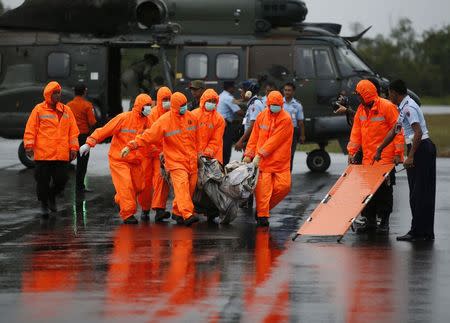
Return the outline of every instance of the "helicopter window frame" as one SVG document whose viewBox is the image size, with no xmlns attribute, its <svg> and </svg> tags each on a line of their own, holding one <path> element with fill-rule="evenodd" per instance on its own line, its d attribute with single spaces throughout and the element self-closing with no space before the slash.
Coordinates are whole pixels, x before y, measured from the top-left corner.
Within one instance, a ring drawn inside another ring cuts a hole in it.
<svg viewBox="0 0 450 323">
<path fill-rule="evenodd" d="M 239 79 L 240 71 L 240 55 L 234 52 L 222 52 L 215 55 L 215 74 L 217 79 L 226 80 L 236 80 L 238 77 Z M 219 58 L 221 56 L 235 56 L 237 59 L 237 67 L 235 73 L 236 74 L 235 77 L 225 77 L 221 75 L 220 76 L 218 72 L 218 68 Z"/>
<path fill-rule="evenodd" d="M 192 80 L 195 79 L 205 79 L 208 77 L 209 71 L 209 57 L 207 53 L 203 52 L 189 52 L 184 55 L 184 64 L 186 76 L 187 78 Z M 190 75 L 188 60 L 189 56 L 202 56 L 206 58 L 206 64 L 205 75 L 201 76 L 194 76 Z"/>
<path fill-rule="evenodd" d="M 67 78 L 70 76 L 71 72 L 71 61 L 72 59 L 70 53 L 65 52 L 61 51 L 52 51 L 54 52 L 50 52 L 47 56 L 47 76 L 52 78 L 63 79 Z M 54 72 L 53 68 L 51 71 L 50 68 L 51 64 L 50 63 L 50 57 L 53 55 L 59 55 L 57 54 L 66 56 L 67 58 L 67 66 L 68 67 L 64 66 L 64 73 L 61 73 L 61 71 L 56 72 L 58 73 L 52 73 Z"/>
<path fill-rule="evenodd" d="M 334 67 L 333 57 L 329 47 L 313 47 L 313 56 L 314 66 L 316 77 L 315 75 L 316 79 L 333 79 L 337 78 L 337 71 L 335 65 Z M 328 75 L 319 75 L 318 70 L 317 58 L 316 53 L 320 51 L 322 51 L 327 53 L 328 60 L 330 64 L 329 65 L 330 68 L 332 73 Z"/>
</svg>

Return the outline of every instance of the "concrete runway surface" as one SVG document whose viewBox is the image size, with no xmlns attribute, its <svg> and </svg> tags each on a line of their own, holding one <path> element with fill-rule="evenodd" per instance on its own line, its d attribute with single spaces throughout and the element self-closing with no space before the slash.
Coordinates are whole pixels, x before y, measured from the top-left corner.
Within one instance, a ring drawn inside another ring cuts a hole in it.
<svg viewBox="0 0 450 323">
<path fill-rule="evenodd" d="M 80 196 L 75 195 L 73 179 L 69 182 L 64 197 L 58 200 L 60 211 L 49 220 L 42 220 L 37 214 L 38 207 L 32 170 L 25 170 L 16 159 L 19 141 L 0 139 L 0 304 L 1 322 L 273 322 L 281 321 L 300 322 L 447 322 L 450 311 L 450 196 L 449 191 L 450 159 L 439 159 L 435 234 L 435 243 L 408 243 L 395 241 L 395 236 L 408 232 L 410 220 L 406 175 L 403 171 L 397 178 L 390 236 L 357 235 L 350 231 L 339 244 L 332 238 L 301 237 L 295 243 L 289 239 L 324 196 L 346 166 L 346 156 L 332 154 L 332 168 L 325 174 L 313 174 L 307 171 L 304 153 L 297 153 L 291 194 L 272 212 L 270 229 L 255 228 L 253 217 L 243 213 L 228 227 L 201 222 L 191 228 L 179 227 L 171 223 L 122 226 L 112 202 L 114 191 L 109 174 L 107 155 L 108 145 L 98 145 L 91 153 L 88 184 L 96 192 Z"/>
</svg>

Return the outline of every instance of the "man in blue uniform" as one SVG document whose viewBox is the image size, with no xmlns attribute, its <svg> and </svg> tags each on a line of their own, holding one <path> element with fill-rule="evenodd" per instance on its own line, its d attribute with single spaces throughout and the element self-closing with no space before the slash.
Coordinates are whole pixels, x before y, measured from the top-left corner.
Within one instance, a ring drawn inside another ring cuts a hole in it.
<svg viewBox="0 0 450 323">
<path fill-rule="evenodd" d="M 226 126 L 223 138 L 223 163 L 224 165 L 228 164 L 230 160 L 233 141 L 238 139 L 236 138 L 239 134 L 239 127 L 233 122 L 237 116 L 244 116 L 244 111 L 237 105 L 235 100 L 233 94 L 235 90 L 235 86 L 234 82 L 230 81 L 225 81 L 223 85 L 224 90 L 219 96 L 219 102 L 217 107 L 217 111 L 222 115 L 226 122 Z"/>
<path fill-rule="evenodd" d="M 292 83 L 286 83 L 283 88 L 284 96 L 284 104 L 283 109 L 288 112 L 291 117 L 294 128 L 293 140 L 291 150 L 291 165 L 290 167 L 291 173 L 293 168 L 293 161 L 296 149 L 298 143 L 299 141 L 302 145 L 305 141 L 304 116 L 302 104 L 293 97 L 295 92 L 295 85 Z"/>
<path fill-rule="evenodd" d="M 435 205 L 436 183 L 436 147 L 429 137 L 428 131 L 423 113 L 418 105 L 407 93 L 407 88 L 405 82 L 401 80 L 396 80 L 389 84 L 389 97 L 392 102 L 398 106 L 400 114 L 397 124 L 389 133 L 382 144 L 377 150 L 376 159 L 380 158 L 382 151 L 392 140 L 397 133 L 404 129 L 405 140 L 407 145 L 407 157 L 403 164 L 407 171 L 410 194 L 410 206 L 412 214 L 412 218 L 411 229 L 407 234 L 397 237 L 398 241 L 434 240 L 434 221 Z"/>
</svg>

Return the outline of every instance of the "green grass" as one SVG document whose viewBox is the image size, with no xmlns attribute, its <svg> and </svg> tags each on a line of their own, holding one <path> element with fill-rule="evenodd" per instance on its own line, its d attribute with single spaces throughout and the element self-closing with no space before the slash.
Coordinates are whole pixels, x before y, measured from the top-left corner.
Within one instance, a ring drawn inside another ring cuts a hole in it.
<svg viewBox="0 0 450 323">
<path fill-rule="evenodd" d="M 431 138 L 437 147 L 437 152 L 439 157 L 450 157 L 450 115 L 425 115 L 426 120 L 428 129 L 430 133 Z"/>
<path fill-rule="evenodd" d="M 339 144 L 337 140 L 332 140 L 326 148 L 327 151 L 331 153 L 342 153 L 342 151 Z M 305 152 L 309 152 L 315 149 L 317 149 L 319 148 L 317 144 L 307 144 L 303 145 L 297 146 L 297 150 Z"/>
<path fill-rule="evenodd" d="M 439 157 L 450 157 L 450 115 L 425 115 L 427 123 L 431 138 L 437 147 L 437 152 Z M 326 148 L 327 151 L 331 153 L 342 153 L 342 152 L 338 143 L 337 140 L 329 141 L 329 144 Z M 300 145 L 300 148 L 297 149 L 304 152 L 309 152 L 313 150 L 318 148 L 318 144 L 307 144 L 305 145 Z"/>
<path fill-rule="evenodd" d="M 450 105 L 450 94 L 449 96 L 437 97 L 429 97 L 425 96 L 420 98 L 422 104 L 425 105 Z"/>
</svg>

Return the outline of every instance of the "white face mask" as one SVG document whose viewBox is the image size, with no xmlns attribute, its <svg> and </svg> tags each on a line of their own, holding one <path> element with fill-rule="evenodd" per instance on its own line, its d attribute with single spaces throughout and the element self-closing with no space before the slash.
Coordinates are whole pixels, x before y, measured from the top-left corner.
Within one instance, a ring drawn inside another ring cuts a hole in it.
<svg viewBox="0 0 450 323">
<path fill-rule="evenodd" d="M 162 104 L 163 109 L 168 110 L 170 109 L 171 105 L 170 101 L 163 101 Z"/>
<path fill-rule="evenodd" d="M 144 106 L 142 111 L 142 115 L 145 116 L 151 115 L 150 114 L 151 110 L 151 106 L 147 106 L 149 105 L 145 106 Z"/>
<path fill-rule="evenodd" d="M 205 105 L 205 109 L 209 111 L 211 111 L 215 109 L 216 107 L 216 103 L 210 102 L 206 102 Z"/>
</svg>

